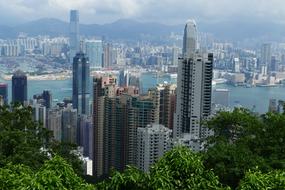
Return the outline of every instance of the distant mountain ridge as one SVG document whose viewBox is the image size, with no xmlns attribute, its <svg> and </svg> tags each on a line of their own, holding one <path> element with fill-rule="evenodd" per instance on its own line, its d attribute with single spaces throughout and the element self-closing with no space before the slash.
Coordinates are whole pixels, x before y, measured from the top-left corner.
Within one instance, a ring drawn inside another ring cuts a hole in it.
<svg viewBox="0 0 285 190">
<path fill-rule="evenodd" d="M 164 36 L 168 35 L 172 32 L 182 34 L 184 27 L 183 25 L 168 25 L 151 22 L 140 22 L 128 19 L 121 19 L 112 23 L 100 25 L 98 24 L 80 24 L 80 35 L 87 36 L 104 36 L 111 39 L 136 40 L 143 39 L 147 37 L 154 40 L 158 40 Z M 285 25 L 280 23 L 262 22 L 238 21 L 223 21 L 225 22 L 212 23 L 198 22 L 198 31 L 212 33 L 216 38 L 224 40 L 230 40 L 234 41 L 251 38 L 257 38 L 280 39 L 285 37 Z M 41 19 L 29 22 L 12 27 L 0 25 L 0 38 L 4 39 L 9 38 L 15 38 L 21 32 L 27 33 L 30 36 L 44 35 L 55 36 L 68 36 L 69 30 L 69 23 L 58 19 L 50 18 Z"/>
<path fill-rule="evenodd" d="M 128 39 L 126 38 L 135 39 L 139 39 L 142 35 L 146 35 L 159 36 L 168 35 L 172 32 L 182 32 L 182 28 L 178 26 L 170 26 L 162 24 L 154 23 L 141 23 L 133 20 L 121 19 L 109 24 L 97 25 L 99 24 L 89 24 L 91 25 L 84 24 L 80 24 L 80 35 L 89 36 L 106 36 L 113 39 Z M 16 37 L 21 32 L 27 33 L 30 36 L 42 35 L 57 36 L 63 35 L 68 37 L 69 31 L 69 23 L 57 19 L 51 18 L 44 18 L 37 20 L 33 21 L 12 27 L 4 26 L 0 26 L 0 38 L 9 38 Z"/>
</svg>

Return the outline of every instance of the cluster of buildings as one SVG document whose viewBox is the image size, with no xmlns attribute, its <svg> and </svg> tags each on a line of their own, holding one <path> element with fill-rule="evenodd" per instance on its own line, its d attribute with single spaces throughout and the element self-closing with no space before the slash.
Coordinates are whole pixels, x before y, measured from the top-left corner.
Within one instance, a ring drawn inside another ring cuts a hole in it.
<svg viewBox="0 0 285 190">
<path fill-rule="evenodd" d="M 90 68 L 99 66 L 104 59 L 109 60 L 112 56 L 100 59 L 100 54 L 90 55 L 89 51 L 102 51 L 101 41 L 94 40 L 86 42 L 86 51 L 82 46 L 79 37 L 78 22 L 79 18 L 78 11 L 71 11 L 70 19 L 70 53 L 73 58 L 72 65 L 73 84 L 72 89 L 72 98 L 53 105 L 51 92 L 47 90 L 33 97 L 31 101 L 27 101 L 27 77 L 22 71 L 15 72 L 12 78 L 12 101 L 32 106 L 34 111 L 34 119 L 53 132 L 53 139 L 62 142 L 76 143 L 82 149 L 81 153 L 87 166 L 86 173 L 99 177 L 109 176 L 111 168 L 121 171 L 125 169 L 127 165 L 133 165 L 144 171 L 148 171 L 152 164 L 162 157 L 164 153 L 177 144 L 182 144 L 196 151 L 202 150 L 205 140 L 212 132 L 203 126 L 202 121 L 211 116 L 212 79 L 213 67 L 213 54 L 197 49 L 197 27 L 195 21 L 191 20 L 187 21 L 184 31 L 182 57 L 178 59 L 179 55 L 177 49 L 172 49 L 173 58 L 170 62 L 178 66 L 178 73 L 177 86 L 172 84 L 161 84 L 151 89 L 145 94 L 140 94 L 139 87 L 136 82 L 130 80 L 127 72 L 122 69 L 118 78 L 112 75 L 100 74 L 91 78 Z M 7 102 L 7 85 L 0 83 L 0 96 L 3 104 Z M 143 53 L 136 48 L 138 54 Z M 94 165 L 90 168 L 90 161 Z M 89 85 L 92 79 L 92 87 Z"/>
<path fill-rule="evenodd" d="M 216 70 L 215 78 L 223 78 L 227 80 L 229 84 L 238 85 L 243 85 L 248 87 L 259 86 L 275 86 L 283 82 L 285 78 L 285 48 L 284 44 L 280 43 L 265 43 L 257 48 L 249 50 L 245 48 L 236 48 L 233 44 L 229 43 L 213 43 L 213 50 L 215 57 L 214 66 Z"/>
</svg>

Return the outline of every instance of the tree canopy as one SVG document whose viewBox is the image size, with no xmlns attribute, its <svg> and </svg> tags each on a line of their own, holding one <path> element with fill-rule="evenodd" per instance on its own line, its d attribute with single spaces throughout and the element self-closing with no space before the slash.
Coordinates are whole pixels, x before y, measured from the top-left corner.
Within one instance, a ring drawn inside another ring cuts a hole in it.
<svg viewBox="0 0 285 190">
<path fill-rule="evenodd" d="M 204 153 L 203 157 L 205 165 L 208 169 L 211 168 L 220 179 L 222 183 L 235 188 L 239 185 L 240 180 L 245 176 L 246 172 L 250 170 L 254 171 L 257 166 L 261 172 L 269 172 L 275 169 L 285 170 L 285 146 L 284 142 L 285 134 L 285 115 L 277 113 L 269 113 L 262 115 L 255 114 L 245 109 L 240 109 L 236 108 L 233 112 L 220 112 L 205 124 L 214 131 L 215 135 L 209 138 L 207 148 Z"/>
<path fill-rule="evenodd" d="M 228 189 L 219 183 L 218 177 L 214 175 L 213 171 L 205 169 L 200 155 L 194 153 L 189 149 L 185 147 L 176 147 L 171 150 L 164 155 L 158 162 L 154 164 L 148 173 L 144 173 L 134 168 L 130 167 L 123 173 L 115 172 L 111 178 L 97 185 L 97 189 L 165 189 L 191 189 L 195 190 L 210 189 Z"/>
<path fill-rule="evenodd" d="M 0 167 L 2 167 L 9 163 L 16 164 L 24 164 L 25 166 L 29 166 L 32 170 L 36 170 L 40 168 L 49 157 L 57 154 L 63 157 L 72 165 L 78 175 L 83 173 L 82 165 L 82 161 L 77 156 L 73 154 L 71 150 L 76 150 L 76 146 L 71 144 L 58 142 L 52 138 L 52 132 L 45 128 L 39 123 L 34 121 L 32 117 L 32 107 L 24 107 L 20 104 L 13 104 L 10 106 L 0 106 Z"/>
<path fill-rule="evenodd" d="M 36 190 L 51 189 L 67 189 L 65 190 L 74 189 L 94 189 L 93 186 L 86 183 L 76 174 L 72 168 L 64 159 L 59 156 L 54 156 L 51 160 L 47 160 L 39 170 L 35 172 L 28 167 L 21 164 L 14 164 L 9 163 L 4 167 L 0 168 L 0 189 L 6 190 L 15 189 L 32 189 Z"/>
</svg>

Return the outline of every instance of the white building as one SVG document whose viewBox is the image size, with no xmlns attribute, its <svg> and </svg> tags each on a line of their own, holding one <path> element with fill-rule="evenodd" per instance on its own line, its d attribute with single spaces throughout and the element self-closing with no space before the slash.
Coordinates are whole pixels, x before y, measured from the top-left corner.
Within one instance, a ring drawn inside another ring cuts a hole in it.
<svg viewBox="0 0 285 190">
<path fill-rule="evenodd" d="M 85 158 L 82 158 L 83 164 L 84 173 L 85 175 L 89 175 L 92 176 L 93 174 L 93 164 L 92 160 L 87 157 L 83 157 Z"/>
<path fill-rule="evenodd" d="M 170 136 L 172 132 L 173 131 L 167 128 L 162 125 L 156 124 L 151 124 L 144 128 L 139 127 L 137 130 L 137 167 L 142 170 L 145 171 L 149 171 L 151 165 L 155 163 L 157 160 L 163 156 L 165 152 L 169 150 L 171 146 Z"/>
<path fill-rule="evenodd" d="M 233 72 L 238 73 L 240 72 L 240 63 L 239 58 L 234 58 L 233 61 Z"/>
<path fill-rule="evenodd" d="M 210 116 L 211 112 L 212 75 L 213 69 L 213 54 L 202 53 L 198 52 L 197 47 L 197 30 L 195 21 L 189 20 L 186 25 L 184 30 L 183 51 L 183 59 L 179 59 L 178 71 L 177 88 L 177 94 L 176 109 L 174 119 L 174 138 L 180 138 L 186 133 L 190 141 L 192 140 L 202 139 L 206 138 L 208 134 L 208 130 L 201 125 L 202 120 L 203 120 Z"/>
</svg>

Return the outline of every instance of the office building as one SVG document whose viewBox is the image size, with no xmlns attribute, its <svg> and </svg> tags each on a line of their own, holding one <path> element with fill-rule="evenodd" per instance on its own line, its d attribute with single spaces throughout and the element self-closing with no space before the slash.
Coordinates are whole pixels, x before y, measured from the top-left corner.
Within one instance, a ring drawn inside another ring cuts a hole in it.
<svg viewBox="0 0 285 190">
<path fill-rule="evenodd" d="M 157 110 L 155 113 L 157 118 L 159 118 L 159 124 L 161 124 L 170 129 L 173 129 L 174 114 L 176 103 L 176 85 L 168 84 L 160 84 L 156 86 L 158 87 L 149 90 L 149 94 L 153 99 L 155 101 L 156 109 Z"/>
<path fill-rule="evenodd" d="M 37 100 L 34 100 L 32 105 L 33 111 L 33 117 L 34 121 L 39 122 L 45 129 L 47 126 L 47 120 L 46 115 L 47 117 L 46 107 L 40 103 L 37 102 Z"/>
<path fill-rule="evenodd" d="M 78 117 L 79 129 L 79 135 L 78 133 L 79 141 L 79 146 L 83 147 L 83 156 L 91 158 L 93 158 L 93 128 L 92 117 L 85 115 L 80 115 L 82 116 Z"/>
<path fill-rule="evenodd" d="M 23 104 L 24 104 L 25 101 L 27 101 L 27 76 L 20 70 L 19 70 L 15 72 L 12 77 L 12 102 L 19 102 Z"/>
<path fill-rule="evenodd" d="M 72 65 L 73 57 L 75 57 L 77 52 L 79 52 L 80 48 L 79 30 L 79 14 L 78 10 L 71 10 L 70 13 L 70 26 L 69 30 L 70 30 L 69 36 L 70 54 L 70 62 Z"/>
<path fill-rule="evenodd" d="M 90 68 L 92 69 L 97 68 L 102 68 L 103 64 L 103 45 L 101 40 L 89 40 L 85 42 L 86 50 L 85 49 L 87 57 L 88 56 L 90 64 Z"/>
<path fill-rule="evenodd" d="M 58 107 L 54 107 L 48 111 L 48 120 L 47 125 L 48 123 L 48 129 L 52 131 L 53 133 L 53 138 L 58 141 L 61 142 L 62 138 L 62 110 Z"/>
<path fill-rule="evenodd" d="M 127 87 L 129 84 L 129 74 L 128 70 L 120 70 L 118 78 L 119 79 L 118 82 L 118 86 L 123 87 Z"/>
<path fill-rule="evenodd" d="M 148 172 L 151 166 L 163 156 L 165 152 L 169 150 L 171 146 L 171 141 L 170 139 L 172 131 L 170 129 L 158 124 L 150 124 L 145 127 L 139 127 L 137 130 L 137 162 L 136 166 L 140 169 L 146 172 Z"/>
<path fill-rule="evenodd" d="M 98 78 L 94 77 L 93 80 L 93 126 L 94 124 L 93 139 L 94 143 L 93 144 L 93 174 L 95 177 L 99 177 L 105 175 L 104 168 L 104 138 L 106 138 L 104 135 L 104 117 L 105 111 L 104 113 L 105 105 L 105 96 L 109 96 L 113 95 L 111 90 L 105 90 L 105 85 L 110 85 L 110 87 L 114 88 L 115 83 L 115 79 L 111 77 L 102 77 Z"/>
<path fill-rule="evenodd" d="M 51 91 L 47 90 L 44 90 L 42 94 L 42 99 L 44 100 L 44 104 L 47 109 L 50 109 L 52 106 L 52 95 Z"/>
<path fill-rule="evenodd" d="M 93 95 L 94 99 L 93 104 L 94 139 L 94 149 L 93 156 L 94 166 L 93 171 L 95 176 L 99 177 L 109 175 L 110 169 L 113 168 L 119 171 L 123 171 L 126 167 L 126 165 L 136 165 L 137 136 L 137 127 L 145 127 L 149 124 L 158 121 L 155 114 L 155 104 L 153 99 L 149 96 L 138 96 L 138 89 L 134 87 L 117 87 L 115 81 L 112 77 L 93 78 Z"/>
<path fill-rule="evenodd" d="M 271 45 L 270 43 L 266 43 L 262 45 L 261 50 L 261 58 L 260 63 L 261 61 L 261 66 L 267 66 L 265 67 L 269 68 L 271 64 Z"/>
<path fill-rule="evenodd" d="M 73 109 L 71 104 L 68 104 L 67 107 L 63 108 L 62 113 L 62 142 L 71 143 L 75 144 L 76 142 L 77 144 L 77 110 L 75 109 Z"/>
<path fill-rule="evenodd" d="M 89 108 L 90 88 L 90 67 L 88 57 L 86 57 L 84 53 L 80 52 L 78 53 L 77 53 L 73 60 L 73 93 L 72 98 L 73 108 L 78 110 L 77 111 L 79 115 L 80 115 L 84 114 L 89 115 L 90 110 Z"/>
<path fill-rule="evenodd" d="M 181 137 L 185 134 L 189 134 L 190 140 L 194 142 L 203 139 L 208 135 L 208 131 L 202 126 L 201 122 L 208 117 L 211 113 L 211 104 L 212 82 L 213 58 L 213 54 L 201 53 L 197 50 L 197 29 L 195 21 L 189 20 L 186 25 L 184 30 L 183 47 L 183 58 L 179 59 L 178 73 L 177 86 L 177 91 L 176 110 L 174 120 L 174 137 Z"/>
<path fill-rule="evenodd" d="M 104 44 L 103 51 L 104 51 L 103 54 L 103 67 L 106 68 L 107 68 L 113 65 L 114 61 L 113 51 L 113 47 L 112 44 L 108 43 L 106 44 Z"/>
<path fill-rule="evenodd" d="M 177 47 L 173 47 L 172 50 L 172 65 L 178 66 L 176 65 L 178 65 L 179 49 Z"/>
<path fill-rule="evenodd" d="M 4 83 L 0 83 L 0 96 L 2 97 L 3 103 L 3 104 L 7 105 L 8 103 L 8 84 Z"/>
<path fill-rule="evenodd" d="M 240 62 L 239 58 L 234 58 L 233 61 L 233 72 L 238 73 L 240 72 Z"/>
</svg>

